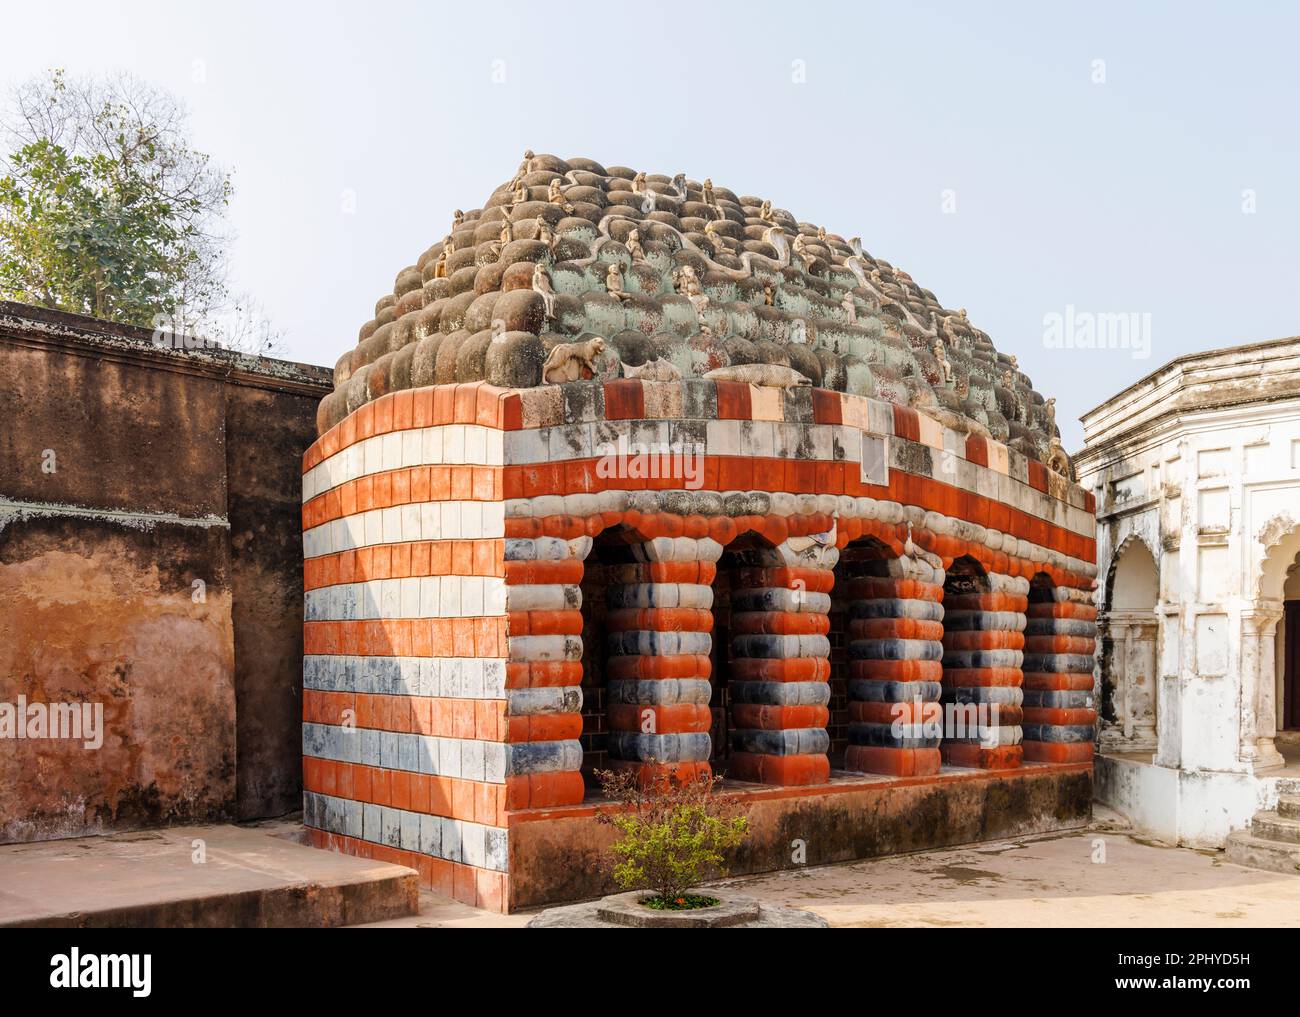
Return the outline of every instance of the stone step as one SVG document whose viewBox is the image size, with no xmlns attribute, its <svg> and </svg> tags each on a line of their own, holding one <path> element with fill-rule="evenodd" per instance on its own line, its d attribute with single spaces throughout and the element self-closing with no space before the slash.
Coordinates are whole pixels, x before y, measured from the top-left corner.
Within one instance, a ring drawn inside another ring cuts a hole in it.
<svg viewBox="0 0 1300 1017">
<path fill-rule="evenodd" d="M 0 851 L 0 927 L 138 928 L 219 927 L 332 927 L 399 918 L 417 912 L 419 873 L 406 867 L 320 850 L 291 839 L 302 834 L 299 825 L 282 823 L 256 826 L 217 825 L 133 832 L 98 837 L 3 846 Z"/>
<path fill-rule="evenodd" d="M 1235 831 L 1228 836 L 1225 845 L 1226 860 L 1242 866 L 1283 873 L 1300 874 L 1300 845 L 1261 839 L 1246 831 Z"/>
<path fill-rule="evenodd" d="M 1300 845 L 1300 819 L 1283 817 L 1276 812 L 1261 812 L 1254 815 L 1251 826 L 1251 833 L 1257 838 Z"/>
<path fill-rule="evenodd" d="M 1300 795 L 1283 795 L 1279 797 L 1277 810 L 1278 814 L 1286 818 L 1296 819 L 1300 819 Z"/>
</svg>

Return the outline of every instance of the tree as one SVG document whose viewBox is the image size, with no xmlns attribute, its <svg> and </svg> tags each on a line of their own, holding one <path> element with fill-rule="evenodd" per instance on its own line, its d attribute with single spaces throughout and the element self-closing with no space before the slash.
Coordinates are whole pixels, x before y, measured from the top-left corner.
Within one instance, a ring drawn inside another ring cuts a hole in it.
<svg viewBox="0 0 1300 1017">
<path fill-rule="evenodd" d="M 0 182 L 0 296 L 121 322 L 198 333 L 266 353 L 279 338 L 264 320 L 250 325 L 249 298 L 232 296 L 227 283 L 229 234 L 223 217 L 233 191 L 229 173 L 190 145 L 184 107 L 164 91 L 128 75 L 72 81 L 57 69 L 14 90 L 3 130 L 8 155 Z"/>
</svg>

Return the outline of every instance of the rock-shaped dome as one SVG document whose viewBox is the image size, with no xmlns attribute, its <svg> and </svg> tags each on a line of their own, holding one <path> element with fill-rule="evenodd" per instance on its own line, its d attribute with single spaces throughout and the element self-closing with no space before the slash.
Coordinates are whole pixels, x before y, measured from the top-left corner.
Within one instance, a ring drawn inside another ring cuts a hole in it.
<svg viewBox="0 0 1300 1017">
<path fill-rule="evenodd" d="M 917 408 L 958 430 L 986 433 L 1034 459 L 1046 460 L 1055 428 L 1052 404 L 1033 391 L 1028 378 L 958 311 L 949 311 L 906 273 L 864 251 L 857 237 L 848 241 L 763 200 L 704 182 L 528 152 L 513 179 L 495 190 L 482 209 L 456 213 L 448 234 L 402 271 L 335 370 L 335 391 L 323 401 L 318 421 L 322 433 L 369 400 L 396 389 L 481 380 L 506 388 L 543 385 L 543 364 L 554 345 L 601 336 L 606 349 L 593 364 L 598 382 L 636 373 L 648 366 L 658 378 L 699 377 L 718 368 L 769 363 L 792 369 L 814 386 L 870 396 Z"/>
</svg>

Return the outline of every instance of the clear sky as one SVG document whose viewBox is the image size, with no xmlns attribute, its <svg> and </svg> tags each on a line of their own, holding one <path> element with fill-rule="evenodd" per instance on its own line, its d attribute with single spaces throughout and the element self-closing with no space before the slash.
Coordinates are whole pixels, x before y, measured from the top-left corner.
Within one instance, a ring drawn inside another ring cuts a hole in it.
<svg viewBox="0 0 1300 1017">
<path fill-rule="evenodd" d="M 74 73 L 125 68 L 178 94 L 190 106 L 195 144 L 234 170 L 235 283 L 258 297 L 286 336 L 289 357 L 333 366 L 401 269 L 445 233 L 452 209 L 478 207 L 495 186 L 511 178 L 524 148 L 701 179 L 758 196 L 844 236 L 861 235 L 868 251 L 900 267 L 990 334 L 1056 403 L 1067 449 L 1081 443 L 1077 416 L 1175 355 L 1300 333 L 1295 282 L 1300 276 L 1300 6 L 1294 3 L 836 3 L 820 2 L 466 3 L 61 3 L 5 3 L 4 84 L 59 65 Z M 1088 349 L 1089 315 L 1133 314 L 1137 331 Z"/>
</svg>

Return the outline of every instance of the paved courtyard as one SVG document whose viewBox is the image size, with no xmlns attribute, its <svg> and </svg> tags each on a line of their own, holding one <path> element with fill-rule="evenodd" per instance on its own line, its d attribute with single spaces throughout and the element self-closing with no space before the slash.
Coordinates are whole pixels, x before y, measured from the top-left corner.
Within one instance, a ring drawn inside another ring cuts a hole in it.
<svg viewBox="0 0 1300 1017">
<path fill-rule="evenodd" d="M 1300 876 L 1258 871 L 1224 862 L 1221 852 L 1170 848 L 1133 835 L 1119 818 L 1099 807 L 1089 830 L 1037 839 L 997 841 L 968 847 L 729 880 L 761 900 L 811 910 L 825 917 L 833 927 L 1063 927 L 1300 926 Z M 419 915 L 380 925 L 415 927 L 522 926 L 529 915 L 503 916 L 480 911 L 426 892 Z"/>
</svg>

